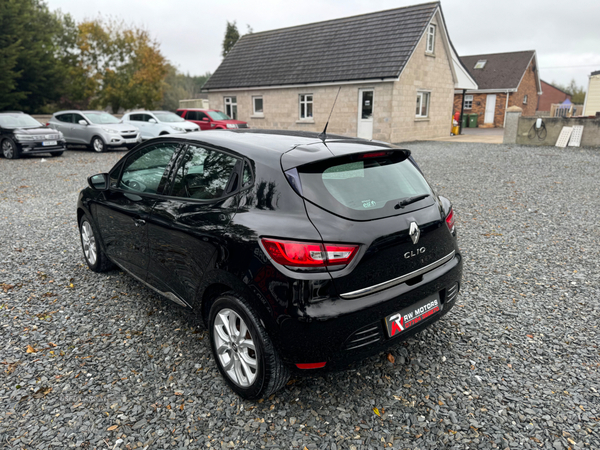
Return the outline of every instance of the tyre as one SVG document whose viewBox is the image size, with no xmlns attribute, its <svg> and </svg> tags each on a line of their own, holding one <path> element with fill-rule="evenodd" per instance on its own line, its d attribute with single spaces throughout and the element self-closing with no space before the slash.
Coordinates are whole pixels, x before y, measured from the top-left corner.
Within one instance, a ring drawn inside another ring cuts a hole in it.
<svg viewBox="0 0 600 450">
<path fill-rule="evenodd" d="M 282 388 L 289 379 L 289 371 L 280 358 L 259 318 L 245 298 L 233 292 L 228 292 L 217 298 L 211 306 L 208 320 L 211 345 L 212 351 L 219 370 L 232 390 L 245 399 L 254 399 L 266 397 Z"/>
<path fill-rule="evenodd" d="M 79 226 L 80 235 L 83 253 L 87 263 L 90 269 L 95 272 L 103 272 L 111 269 L 114 265 L 101 250 L 96 238 L 91 222 L 88 217 L 84 215 L 81 220 Z"/>
<path fill-rule="evenodd" d="M 96 136 L 94 137 L 93 137 L 90 144 L 92 149 L 96 152 L 100 153 L 105 151 L 106 149 L 106 145 L 102 139 L 101 137 Z"/>
<path fill-rule="evenodd" d="M 1 146 L 2 154 L 5 158 L 10 159 L 18 159 L 20 156 L 20 152 L 18 148 L 15 144 L 11 139 L 7 138 L 2 141 Z"/>
<path fill-rule="evenodd" d="M 62 156 L 64 152 L 62 151 L 58 151 L 60 152 L 54 152 L 50 153 L 50 156 L 53 157 L 57 157 Z"/>
</svg>

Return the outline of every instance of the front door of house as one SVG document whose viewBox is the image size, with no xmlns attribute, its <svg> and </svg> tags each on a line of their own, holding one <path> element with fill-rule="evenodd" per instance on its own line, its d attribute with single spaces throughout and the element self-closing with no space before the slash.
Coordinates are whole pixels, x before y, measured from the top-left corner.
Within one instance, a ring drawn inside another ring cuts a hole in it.
<svg viewBox="0 0 600 450">
<path fill-rule="evenodd" d="M 374 89 L 359 89 L 358 104 L 358 115 L 357 138 L 372 139 L 373 129 L 373 119 Z"/>
<path fill-rule="evenodd" d="M 487 97 L 486 102 L 486 106 L 484 119 L 484 123 L 487 124 L 494 124 L 494 120 L 496 101 L 496 94 L 488 94 Z"/>
</svg>

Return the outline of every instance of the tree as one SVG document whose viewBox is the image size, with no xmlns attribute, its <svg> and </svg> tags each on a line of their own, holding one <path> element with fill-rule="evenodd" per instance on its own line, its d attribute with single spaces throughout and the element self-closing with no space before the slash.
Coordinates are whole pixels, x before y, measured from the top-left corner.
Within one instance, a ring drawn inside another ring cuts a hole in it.
<svg viewBox="0 0 600 450">
<path fill-rule="evenodd" d="M 179 106 L 179 100 L 197 98 L 203 85 L 207 81 L 211 74 L 208 72 L 200 76 L 192 76 L 188 74 L 183 74 L 177 71 L 175 67 L 169 64 L 167 74 L 165 81 L 164 91 L 162 102 L 160 108 L 167 110 L 176 110 Z"/>
<path fill-rule="evenodd" d="M 51 13 L 42 0 L 3 0 L 0 4 L 0 108 L 23 109 L 32 112 L 40 112 L 48 102 L 55 100 L 60 96 L 61 76 L 61 69 L 56 57 L 57 47 L 56 36 L 61 32 L 61 25 L 56 15 Z"/>
<path fill-rule="evenodd" d="M 240 37 L 240 35 L 235 21 L 231 22 L 227 21 L 227 25 L 224 39 L 222 45 L 222 56 L 226 57 Z"/>
<path fill-rule="evenodd" d="M 137 27 L 128 27 L 121 21 L 97 19 L 79 24 L 77 43 L 79 54 L 77 64 L 74 70 L 83 72 L 85 80 L 83 84 L 83 97 L 89 96 L 90 107 L 110 107 L 116 112 L 122 108 L 127 109 L 138 107 L 153 109 L 162 101 L 164 84 L 168 69 L 167 61 L 161 53 L 158 44 L 152 39 L 147 31 Z"/>
<path fill-rule="evenodd" d="M 586 92 L 584 87 L 577 85 L 576 79 L 572 79 L 570 83 L 566 86 L 553 82 L 552 84 L 558 88 L 571 95 L 571 102 L 574 104 L 583 104 L 585 100 Z"/>
</svg>

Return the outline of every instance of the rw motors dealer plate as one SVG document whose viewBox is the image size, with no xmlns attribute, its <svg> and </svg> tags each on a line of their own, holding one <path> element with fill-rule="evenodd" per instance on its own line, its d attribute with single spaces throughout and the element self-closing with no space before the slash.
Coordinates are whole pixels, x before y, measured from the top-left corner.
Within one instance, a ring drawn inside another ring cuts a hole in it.
<svg viewBox="0 0 600 450">
<path fill-rule="evenodd" d="M 409 307 L 404 309 L 399 312 L 385 318 L 385 320 L 388 337 L 393 337 L 414 326 L 420 323 L 441 310 L 441 305 L 440 303 L 439 292 L 414 304 Z"/>
</svg>

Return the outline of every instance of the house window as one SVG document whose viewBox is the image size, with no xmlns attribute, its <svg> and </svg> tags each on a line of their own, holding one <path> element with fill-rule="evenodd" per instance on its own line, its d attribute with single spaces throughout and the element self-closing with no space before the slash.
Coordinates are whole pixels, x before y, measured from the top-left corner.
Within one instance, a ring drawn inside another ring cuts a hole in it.
<svg viewBox="0 0 600 450">
<path fill-rule="evenodd" d="M 483 69 L 485 66 L 487 62 L 487 60 L 479 60 L 474 67 L 474 69 Z"/>
<path fill-rule="evenodd" d="M 472 109 L 473 99 L 473 95 L 465 95 L 464 100 L 464 109 Z"/>
<path fill-rule="evenodd" d="M 258 116 L 263 116 L 263 97 L 261 96 L 254 96 L 253 99 L 253 115 Z"/>
<path fill-rule="evenodd" d="M 306 119 L 313 118 L 313 94 L 299 94 L 299 119 Z"/>
<path fill-rule="evenodd" d="M 429 53 L 434 53 L 435 41 L 435 25 L 431 24 L 430 24 L 427 31 L 427 45 L 426 52 Z"/>
<path fill-rule="evenodd" d="M 230 117 L 235 120 L 237 120 L 237 97 L 225 97 L 224 99 L 225 109 L 225 113 Z"/>
<path fill-rule="evenodd" d="M 528 99 L 528 95 L 525 95 L 523 99 L 523 104 L 525 104 L 526 106 Z"/>
<path fill-rule="evenodd" d="M 430 98 L 430 92 L 417 92 L 416 115 L 417 118 L 426 118 L 428 117 Z"/>
</svg>

